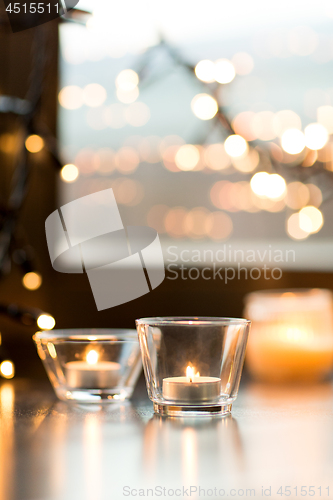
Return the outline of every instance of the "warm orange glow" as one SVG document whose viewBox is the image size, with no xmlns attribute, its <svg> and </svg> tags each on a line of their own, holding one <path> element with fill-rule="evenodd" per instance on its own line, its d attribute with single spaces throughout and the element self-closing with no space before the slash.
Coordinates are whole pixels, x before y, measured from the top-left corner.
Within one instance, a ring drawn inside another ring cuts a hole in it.
<svg viewBox="0 0 333 500">
<path fill-rule="evenodd" d="M 10 379 L 14 377 L 15 373 L 15 368 L 13 362 L 8 360 L 4 360 L 0 365 L 0 373 L 3 378 Z"/>
<path fill-rule="evenodd" d="M 90 350 L 87 354 L 86 356 L 86 360 L 88 364 L 92 365 L 97 364 L 99 357 L 99 356 L 98 352 L 94 350 Z"/>
<path fill-rule="evenodd" d="M 189 380 L 190 382 L 194 382 L 193 381 L 196 377 L 200 377 L 200 373 L 198 372 L 195 373 L 195 368 L 189 365 L 186 369 L 186 376 Z"/>
<path fill-rule="evenodd" d="M 42 329 L 43 330 L 51 330 L 54 328 L 55 324 L 56 323 L 54 318 L 50 315 L 46 314 L 42 314 L 38 317 L 37 322 L 38 327 Z"/>
<path fill-rule="evenodd" d="M 39 152 L 43 149 L 44 145 L 44 140 L 38 135 L 31 135 L 26 139 L 25 144 L 25 146 L 27 150 L 31 153 L 37 153 Z"/>
<path fill-rule="evenodd" d="M 42 278 L 40 274 L 34 272 L 30 272 L 25 274 L 22 280 L 24 287 L 29 290 L 36 290 L 41 286 L 42 282 Z"/>
<path fill-rule="evenodd" d="M 175 156 L 175 162 L 177 166 L 180 170 L 187 171 L 192 170 L 198 165 L 200 158 L 200 153 L 197 147 L 193 145 L 189 144 L 185 144 L 179 148 Z"/>
<path fill-rule="evenodd" d="M 316 233 L 322 228 L 324 221 L 322 213 L 319 209 L 313 206 L 306 206 L 300 210 L 299 215 L 299 225 L 302 230 L 311 234 Z"/>
</svg>

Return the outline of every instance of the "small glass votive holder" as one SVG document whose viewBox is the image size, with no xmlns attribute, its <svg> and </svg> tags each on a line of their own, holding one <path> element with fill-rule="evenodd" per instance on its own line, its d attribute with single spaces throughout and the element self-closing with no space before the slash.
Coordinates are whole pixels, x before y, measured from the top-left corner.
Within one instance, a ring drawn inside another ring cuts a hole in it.
<svg viewBox="0 0 333 500">
<path fill-rule="evenodd" d="M 199 317 L 155 317 L 135 320 L 140 342 L 144 370 L 149 398 L 153 401 L 155 413 L 167 416 L 185 416 L 226 415 L 231 412 L 232 404 L 237 397 L 250 325 L 250 321 L 243 319 Z"/>
<path fill-rule="evenodd" d="M 62 400 L 70 400 L 85 403 L 102 403 L 119 402 L 131 397 L 142 367 L 140 348 L 137 335 L 135 330 L 115 329 L 68 329 L 67 330 L 38 331 L 33 337 L 39 355 L 58 398 Z"/>
</svg>

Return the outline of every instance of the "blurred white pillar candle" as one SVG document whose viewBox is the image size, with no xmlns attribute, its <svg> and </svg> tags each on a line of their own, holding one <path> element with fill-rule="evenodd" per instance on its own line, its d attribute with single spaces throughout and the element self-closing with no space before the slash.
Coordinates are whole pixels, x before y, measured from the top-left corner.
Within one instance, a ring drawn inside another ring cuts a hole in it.
<svg viewBox="0 0 333 500">
<path fill-rule="evenodd" d="M 162 391 L 163 393 L 163 397 L 168 400 L 188 402 L 200 402 L 214 400 L 220 397 L 221 391 L 221 379 L 214 377 L 201 377 L 199 373 L 194 373 L 194 369 L 188 366 L 186 370 L 186 376 L 164 378 Z"/>
<path fill-rule="evenodd" d="M 255 292 L 247 296 L 245 315 L 252 320 L 252 327 L 247 349 L 246 361 L 248 369 L 255 378 L 275 382 L 304 380 L 305 381 L 323 379 L 329 375 L 333 367 L 333 330 L 332 293 L 327 290 L 317 289 L 301 290 L 267 291 Z"/>
<path fill-rule="evenodd" d="M 67 384 L 70 388 L 103 389 L 115 387 L 118 383 L 120 372 L 120 364 L 115 362 L 103 361 L 98 361 L 98 353 L 94 350 L 87 352 L 86 361 L 72 361 L 65 364 L 65 375 Z"/>
</svg>

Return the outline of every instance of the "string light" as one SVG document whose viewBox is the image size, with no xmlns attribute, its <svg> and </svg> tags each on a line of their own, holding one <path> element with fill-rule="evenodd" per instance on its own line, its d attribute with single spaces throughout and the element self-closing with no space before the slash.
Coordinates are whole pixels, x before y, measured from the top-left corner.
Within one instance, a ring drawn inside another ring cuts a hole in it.
<svg viewBox="0 0 333 500">
<path fill-rule="evenodd" d="M 75 110 L 80 108 L 83 104 L 83 92 L 81 88 L 77 86 L 73 85 L 74 86 L 67 86 L 60 90 L 58 97 L 59 102 L 62 107 L 68 110 Z"/>
<path fill-rule="evenodd" d="M 175 163 L 179 169 L 185 171 L 192 170 L 198 165 L 200 158 L 200 154 L 198 149 L 193 145 L 187 144 L 180 147 L 177 152 L 175 156 Z"/>
<path fill-rule="evenodd" d="M 293 155 L 301 153 L 305 147 L 305 137 L 303 133 L 297 129 L 294 128 L 286 130 L 282 135 L 281 138 L 281 146 L 283 150 L 289 154 Z"/>
<path fill-rule="evenodd" d="M 193 112 L 199 119 L 204 120 L 209 120 L 213 118 L 216 114 L 218 110 L 218 104 L 216 100 L 212 96 L 208 94 L 198 94 L 192 99 L 191 104 L 191 108 Z"/>
<path fill-rule="evenodd" d="M 31 290 L 36 290 L 41 287 L 42 282 L 42 278 L 40 274 L 35 272 L 28 272 L 23 276 L 22 281 L 23 284 L 26 289 Z"/>
<path fill-rule="evenodd" d="M 4 360 L 0 365 L 0 374 L 3 378 L 7 379 L 11 379 L 14 377 L 15 373 L 15 367 L 13 362 L 9 360 Z"/>
<path fill-rule="evenodd" d="M 320 150 L 325 146 L 328 141 L 328 133 L 326 129 L 322 124 L 318 123 L 313 123 L 304 128 L 304 132 L 305 140 L 305 144 L 309 149 L 314 150 Z"/>
<path fill-rule="evenodd" d="M 102 105 L 105 101 L 107 97 L 107 93 L 104 87 L 97 83 L 92 83 L 88 85 L 83 89 L 82 97 L 85 104 L 90 107 L 98 107 Z"/>
<path fill-rule="evenodd" d="M 213 61 L 207 60 L 201 60 L 195 67 L 195 73 L 198 79 L 206 83 L 210 83 L 215 81 L 215 65 Z"/>
<path fill-rule="evenodd" d="M 117 89 L 121 90 L 124 92 L 129 92 L 135 89 L 137 86 L 139 82 L 139 77 L 137 73 L 133 70 L 131 69 L 125 69 L 120 72 L 116 78 L 115 82 Z"/>
<path fill-rule="evenodd" d="M 229 60 L 225 59 L 221 59 L 215 62 L 215 72 L 214 74 L 216 82 L 220 83 L 221 84 L 225 84 L 229 83 L 234 79 L 236 74 L 235 69 L 233 65 Z"/>
<path fill-rule="evenodd" d="M 230 157 L 240 157 L 246 154 L 248 150 L 248 144 L 246 140 L 241 136 L 236 134 L 232 135 L 230 135 L 225 141 L 224 146 L 227 153 Z"/>
<path fill-rule="evenodd" d="M 44 140 L 38 135 L 35 134 L 28 136 L 25 142 L 25 146 L 27 150 L 31 153 L 37 153 L 41 151 L 43 149 L 44 145 Z"/>
<path fill-rule="evenodd" d="M 42 313 L 38 318 L 37 321 L 37 326 L 43 330 L 51 330 L 54 328 L 55 324 L 56 323 L 54 318 L 51 315 Z"/>
<path fill-rule="evenodd" d="M 319 209 L 313 206 L 306 206 L 300 210 L 299 215 L 299 225 L 302 230 L 311 234 L 316 233 L 322 228 L 324 222 L 322 213 Z"/>
<path fill-rule="evenodd" d="M 61 169 L 60 174 L 62 180 L 68 183 L 74 182 L 77 179 L 79 175 L 79 171 L 77 167 L 73 164 L 67 164 Z"/>
</svg>

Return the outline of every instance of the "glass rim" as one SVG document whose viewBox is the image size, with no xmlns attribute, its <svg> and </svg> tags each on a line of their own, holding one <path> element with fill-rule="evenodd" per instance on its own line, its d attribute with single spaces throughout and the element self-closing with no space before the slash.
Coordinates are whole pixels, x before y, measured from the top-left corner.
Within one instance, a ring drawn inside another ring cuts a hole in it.
<svg viewBox="0 0 333 500">
<path fill-rule="evenodd" d="M 40 340 L 55 341 L 69 341 L 76 342 L 74 341 L 98 342 L 119 341 L 138 342 L 137 333 L 135 329 L 99 328 L 78 328 L 74 329 L 61 329 L 38 331 L 32 337 L 35 342 Z"/>
<path fill-rule="evenodd" d="M 154 317 L 140 318 L 135 320 L 137 326 L 138 325 L 158 326 L 165 325 L 179 325 L 183 326 L 204 325 L 215 325 L 219 326 L 238 325 L 250 325 L 252 321 L 247 319 L 241 318 L 219 317 L 189 316 L 176 316 L 174 317 Z"/>
</svg>

